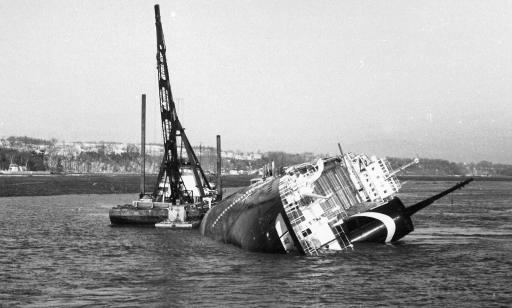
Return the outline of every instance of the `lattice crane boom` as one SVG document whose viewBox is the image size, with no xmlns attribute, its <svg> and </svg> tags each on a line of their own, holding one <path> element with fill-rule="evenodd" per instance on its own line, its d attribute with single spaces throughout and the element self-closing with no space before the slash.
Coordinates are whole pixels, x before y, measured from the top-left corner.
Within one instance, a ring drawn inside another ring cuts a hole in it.
<svg viewBox="0 0 512 308">
<path fill-rule="evenodd" d="M 191 202 L 193 198 L 185 186 L 182 177 L 182 167 L 186 165 L 192 169 L 196 185 L 201 199 L 204 197 L 204 190 L 203 185 L 210 187 L 205 175 L 190 144 L 177 115 L 176 109 L 171 90 L 169 74 L 166 56 L 166 48 L 161 21 L 159 6 L 155 4 L 155 12 L 157 44 L 157 52 L 156 56 L 157 60 L 158 81 L 161 119 L 163 136 L 164 154 L 159 172 L 155 189 L 153 195 L 156 200 L 160 195 L 165 199 L 166 193 L 165 191 L 166 183 L 169 183 L 170 189 L 170 200 L 161 200 L 175 203 L 178 199 L 181 202 Z M 178 155 L 178 138 L 181 142 L 181 145 L 185 147 L 187 155 L 187 161 Z M 159 187 L 161 183 L 164 183 L 163 187 Z"/>
</svg>

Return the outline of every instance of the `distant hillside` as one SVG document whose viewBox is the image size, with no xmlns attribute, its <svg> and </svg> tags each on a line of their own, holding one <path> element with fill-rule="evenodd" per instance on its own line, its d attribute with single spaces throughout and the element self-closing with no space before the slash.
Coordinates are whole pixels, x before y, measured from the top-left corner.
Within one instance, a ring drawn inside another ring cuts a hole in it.
<svg viewBox="0 0 512 308">
<path fill-rule="evenodd" d="M 68 143 L 60 142 L 55 139 L 47 140 L 28 137 L 11 137 L 0 139 L 0 170 L 6 170 L 11 162 L 25 166 L 32 171 L 51 171 L 55 173 L 80 173 L 84 174 L 95 173 L 131 174 L 139 173 L 141 157 L 138 146 L 134 144 L 100 142 Z M 288 153 L 275 151 L 262 153 L 244 153 L 237 151 L 224 151 L 222 160 L 223 174 L 253 174 L 264 165 L 273 161 L 278 170 L 285 166 L 312 161 L 327 155 L 309 153 Z M 420 163 L 405 170 L 402 175 L 424 175 L 439 176 L 462 175 L 491 176 L 512 176 L 512 165 L 497 164 L 487 161 L 483 161 L 475 163 L 456 163 L 441 159 L 420 159 Z M 216 173 L 216 152 L 214 147 L 195 147 L 195 152 L 206 173 Z M 146 156 L 146 173 L 157 173 L 161 162 L 161 146 L 151 145 Z M 411 161 L 410 158 L 403 158 L 389 157 L 388 159 L 393 169 L 397 168 Z"/>
</svg>

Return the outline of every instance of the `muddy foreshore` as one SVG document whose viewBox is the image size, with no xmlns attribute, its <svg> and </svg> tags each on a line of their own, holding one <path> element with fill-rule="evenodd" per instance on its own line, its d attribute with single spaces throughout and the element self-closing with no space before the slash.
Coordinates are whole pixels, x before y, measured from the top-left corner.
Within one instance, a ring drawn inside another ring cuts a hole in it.
<svg viewBox="0 0 512 308">
<path fill-rule="evenodd" d="M 109 194 L 140 193 L 140 175 L 132 174 L 89 174 L 73 175 L 69 174 L 67 175 L 42 175 L 18 176 L 0 175 L 0 197 L 25 196 L 64 195 L 71 194 Z M 251 176 L 241 175 L 243 176 L 222 176 L 223 187 L 241 187 L 249 185 Z M 156 175 L 148 175 L 146 178 L 146 191 L 152 191 L 156 181 Z"/>
<path fill-rule="evenodd" d="M 140 193 L 140 175 L 134 174 L 68 174 L 66 175 L 40 175 L 18 176 L 0 175 L 0 197 L 25 196 L 64 195 L 71 194 L 105 194 Z M 231 191 L 234 188 L 248 186 L 251 178 L 256 176 L 242 175 L 227 175 L 222 177 L 223 187 L 227 188 Z M 402 176 L 398 178 L 403 181 L 411 180 L 416 181 L 460 181 L 466 177 L 456 176 Z M 512 181 L 512 177 L 473 177 L 478 181 Z M 148 175 L 146 178 L 146 191 L 151 191 L 155 184 L 156 180 L 156 175 Z"/>
</svg>

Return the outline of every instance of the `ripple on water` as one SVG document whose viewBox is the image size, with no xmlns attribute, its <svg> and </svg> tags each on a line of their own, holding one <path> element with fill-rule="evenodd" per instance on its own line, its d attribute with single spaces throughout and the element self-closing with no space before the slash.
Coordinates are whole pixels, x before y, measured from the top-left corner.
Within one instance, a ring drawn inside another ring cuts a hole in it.
<svg viewBox="0 0 512 308">
<path fill-rule="evenodd" d="M 249 252 L 204 238 L 196 231 L 177 231 L 149 228 L 114 228 L 109 226 L 108 209 L 113 205 L 131 202 L 132 195 L 96 195 L 2 198 L 0 204 L 3 214 L 0 220 L 0 306 L 44 307 L 49 306 L 305 306 L 460 306 L 463 298 L 465 306 L 508 305 L 512 300 L 506 286 L 510 285 L 512 224 L 510 217 L 511 191 L 507 185 L 481 182 L 458 192 L 453 203 L 435 204 L 414 216 L 415 231 L 397 243 L 384 245 L 362 244 L 349 251 L 316 256 L 278 255 Z M 409 181 L 404 188 L 404 203 L 409 205 L 452 184 Z"/>
</svg>

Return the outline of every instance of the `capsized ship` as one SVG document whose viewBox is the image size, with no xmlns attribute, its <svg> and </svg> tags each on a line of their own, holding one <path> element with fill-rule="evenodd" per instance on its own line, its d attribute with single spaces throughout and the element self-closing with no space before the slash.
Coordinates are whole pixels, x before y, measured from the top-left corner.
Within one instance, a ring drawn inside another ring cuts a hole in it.
<svg viewBox="0 0 512 308">
<path fill-rule="evenodd" d="M 203 235 L 253 251 L 281 253 L 295 252 L 310 255 L 329 250 L 340 251 L 352 248 L 354 243 L 371 242 L 391 242 L 399 240 L 414 230 L 411 215 L 449 193 L 464 186 L 473 179 L 468 179 L 430 198 L 406 208 L 396 194 L 401 185 L 395 177 L 396 171 L 391 171 L 386 160 L 348 153 L 337 157 L 320 159 L 315 163 L 307 163 L 288 167 L 281 176 L 269 177 L 242 190 L 221 201 L 208 211 L 202 221 L 200 230 Z"/>
</svg>

